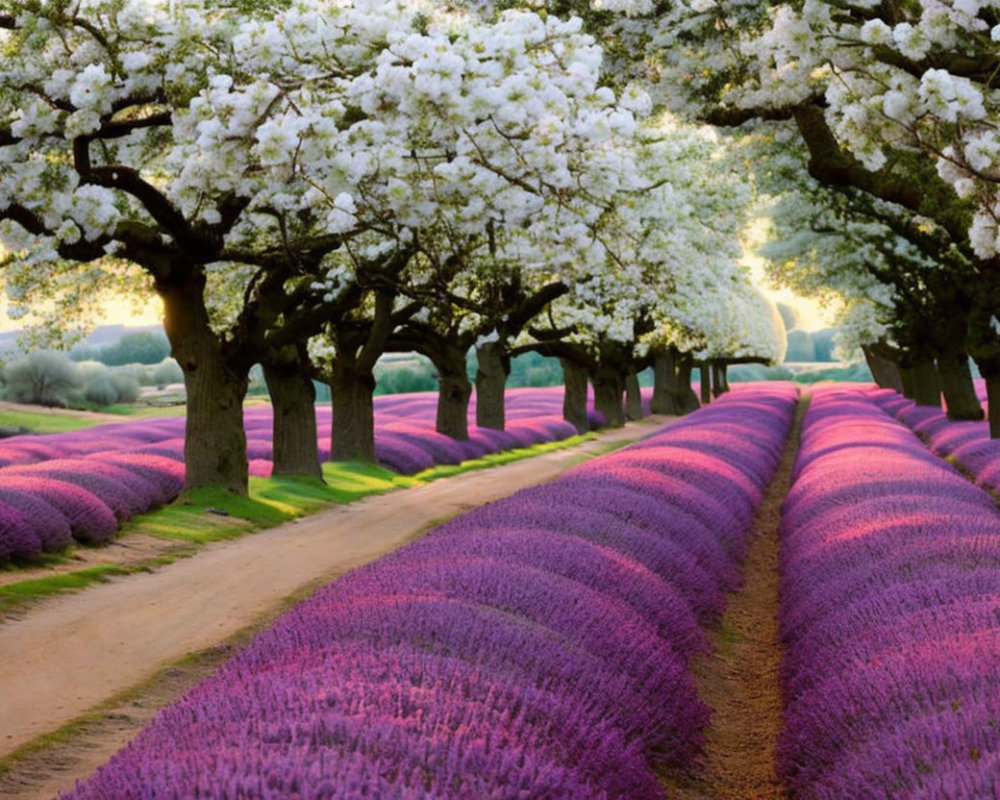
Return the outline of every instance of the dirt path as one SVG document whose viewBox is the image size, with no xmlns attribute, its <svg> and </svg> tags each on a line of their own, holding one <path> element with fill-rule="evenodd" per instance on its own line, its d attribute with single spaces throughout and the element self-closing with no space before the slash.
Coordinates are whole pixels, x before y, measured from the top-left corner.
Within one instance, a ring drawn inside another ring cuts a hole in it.
<svg viewBox="0 0 1000 800">
<path fill-rule="evenodd" d="M 713 642 L 713 653 L 695 665 L 699 696 L 714 709 L 707 731 L 704 766 L 694 777 L 670 778 L 671 797 L 683 800 L 782 800 L 788 793 L 775 772 L 776 743 L 781 729 L 782 700 L 778 675 L 782 652 L 778 634 L 778 530 L 781 504 L 791 484 L 791 471 L 798 448 L 805 404 L 802 400 L 780 464 L 758 510 L 751 532 L 751 544 L 745 568 L 746 584 L 730 597 Z"/>
<path fill-rule="evenodd" d="M 50 732 L 152 677 L 159 669 L 193 652 L 202 651 L 276 615 L 289 599 L 412 540 L 437 521 L 527 486 L 551 479 L 583 458 L 602 451 L 611 443 L 632 440 L 653 432 L 668 420 L 660 416 L 603 434 L 596 440 L 499 467 L 472 472 L 419 487 L 370 498 L 238 539 L 209 545 L 192 558 L 179 561 L 152 573 L 128 576 L 75 594 L 53 598 L 0 627 L 0 758 L 36 737 Z M 123 723 L 124 731 L 84 746 L 85 757 L 54 776 L 31 778 L 38 764 L 15 769 L 0 780 L 0 795 L 7 797 L 49 797 L 104 760 L 132 735 L 136 726 Z M 158 701 L 142 701 L 137 711 L 134 700 L 124 703 L 140 718 Z"/>
</svg>

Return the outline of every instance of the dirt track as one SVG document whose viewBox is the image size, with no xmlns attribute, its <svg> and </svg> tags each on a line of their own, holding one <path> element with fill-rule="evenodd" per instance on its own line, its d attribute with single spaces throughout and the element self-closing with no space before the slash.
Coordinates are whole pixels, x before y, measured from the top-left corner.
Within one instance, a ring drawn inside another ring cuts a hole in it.
<svg viewBox="0 0 1000 800">
<path fill-rule="evenodd" d="M 597 440 L 529 459 L 337 507 L 302 520 L 238 539 L 208 546 L 198 554 L 148 574 L 138 574 L 47 601 L 0 626 L 0 758 L 39 735 L 53 731 L 115 695 L 150 678 L 159 668 L 225 640 L 259 620 L 276 614 L 285 599 L 412 540 L 437 521 L 527 486 L 551 479 L 582 458 L 603 450 L 609 442 L 637 439 L 667 422 L 662 416 L 601 435 Z"/>
</svg>

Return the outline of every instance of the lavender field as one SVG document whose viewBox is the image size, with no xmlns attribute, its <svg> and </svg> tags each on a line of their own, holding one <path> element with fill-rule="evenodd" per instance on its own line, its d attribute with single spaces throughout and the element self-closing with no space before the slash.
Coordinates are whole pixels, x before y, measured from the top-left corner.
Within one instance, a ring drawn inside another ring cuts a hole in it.
<svg viewBox="0 0 1000 800">
<path fill-rule="evenodd" d="M 69 433 L 15 436 L 0 441 L 0 563 L 8 559 L 27 559 L 44 552 L 56 552 L 75 542 L 101 545 L 114 537 L 123 521 L 173 500 L 184 487 L 184 418 L 165 417 L 100 425 Z M 508 403 L 509 423 L 503 432 L 472 426 L 468 441 L 457 441 L 434 431 L 435 393 L 383 396 L 376 399 L 376 455 L 381 465 L 407 476 L 443 464 L 455 464 L 495 453 L 576 436 L 577 430 L 562 418 L 562 394 L 559 388 L 511 390 Z M 250 474 L 265 477 L 271 474 L 272 414 L 270 405 L 248 406 L 244 414 Z M 332 418 L 329 406 L 316 408 L 320 459 L 329 460 Z M 599 413 L 590 412 L 592 426 L 599 427 L 603 421 Z M 474 402 L 468 414 L 474 419 Z"/>
<path fill-rule="evenodd" d="M 692 796 L 725 719 L 705 682 L 709 663 L 728 647 L 723 617 L 734 595 L 744 590 L 753 536 L 775 537 L 776 601 L 780 666 L 774 677 L 782 708 L 774 750 L 753 756 L 772 760 L 776 798 L 987 798 L 1000 794 L 1000 625 L 1000 512 L 988 489 L 996 460 L 982 423 L 956 423 L 883 390 L 856 384 L 815 388 L 803 399 L 790 383 L 739 386 L 632 446 L 584 462 L 554 480 L 464 513 L 397 551 L 342 576 L 287 612 L 212 675 L 167 707 L 107 763 L 61 796 L 66 800 L 173 797 L 322 798 L 593 798 L 639 800 Z M 184 476 L 169 438 L 151 439 L 177 423 L 154 423 L 130 453 L 86 452 L 87 435 L 77 435 L 81 450 L 2 468 L 11 497 L 43 497 L 67 525 L 45 529 L 54 542 L 89 535 L 93 538 L 147 502 L 142 487 L 180 486 Z M 385 398 L 380 405 L 380 453 L 430 466 L 560 436 L 556 392 L 514 394 L 515 421 L 506 441 L 481 431 L 462 445 L 432 434 L 433 397 Z M 780 525 L 761 531 L 760 513 L 783 465 L 788 487 L 779 493 Z M 264 472 L 266 415 L 251 410 L 246 429 Z M 118 506 L 82 513 L 84 499 L 114 484 Z M 80 489 L 50 502 L 43 481 L 61 481 Z"/>
<path fill-rule="evenodd" d="M 785 385 L 728 396 L 638 445 L 589 462 L 552 481 L 447 522 L 420 541 L 333 583 L 287 614 L 212 677 L 159 715 L 142 735 L 68 797 L 272 797 L 655 798 L 665 796 L 652 764 L 680 768 L 697 754 L 711 710 L 697 696 L 690 663 L 708 648 L 705 632 L 736 583 L 753 513 L 777 464 L 795 407 L 795 389 Z"/>
</svg>

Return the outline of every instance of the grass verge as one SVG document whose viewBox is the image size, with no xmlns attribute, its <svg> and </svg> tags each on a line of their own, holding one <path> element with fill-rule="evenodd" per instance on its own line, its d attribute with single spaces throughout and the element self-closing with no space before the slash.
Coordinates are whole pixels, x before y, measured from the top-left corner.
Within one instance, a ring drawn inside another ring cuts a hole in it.
<svg viewBox="0 0 1000 800">
<path fill-rule="evenodd" d="M 376 465 L 344 462 L 323 464 L 323 481 L 304 477 L 250 478 L 248 497 L 237 496 L 215 487 L 192 490 L 172 504 L 135 517 L 126 522 L 119 536 L 141 534 L 176 542 L 181 546 L 166 554 L 131 565 L 104 564 L 10 583 L 0 587 L 0 618 L 21 607 L 50 596 L 79 590 L 114 577 L 146 571 L 194 553 L 208 543 L 230 539 L 278 525 L 332 506 L 351 502 L 367 496 L 428 483 L 435 480 L 508 463 L 571 447 L 595 439 L 595 433 L 588 434 L 490 455 L 456 465 L 441 465 L 412 476 L 403 476 Z M 609 443 L 599 449 L 602 454 L 629 442 Z M 593 454 L 580 455 L 581 461 Z"/>
<path fill-rule="evenodd" d="M 97 420 L 82 416 L 60 414 L 56 411 L 48 413 L 0 410 L 0 424 L 4 427 L 29 429 L 36 434 L 45 434 L 69 432 L 91 427 L 107 420 Z"/>
</svg>

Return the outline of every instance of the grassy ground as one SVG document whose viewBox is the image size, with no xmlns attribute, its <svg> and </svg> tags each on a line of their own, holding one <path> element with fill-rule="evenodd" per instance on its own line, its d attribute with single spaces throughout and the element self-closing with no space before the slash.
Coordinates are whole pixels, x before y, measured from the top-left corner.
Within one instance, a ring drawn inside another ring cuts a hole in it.
<svg viewBox="0 0 1000 800">
<path fill-rule="evenodd" d="M 59 433 L 72 431 L 91 427 L 107 420 L 96 420 L 80 416 L 73 416 L 56 413 L 42 413 L 0 410 L 0 426 L 14 428 L 26 428 L 38 434 Z"/>
</svg>

